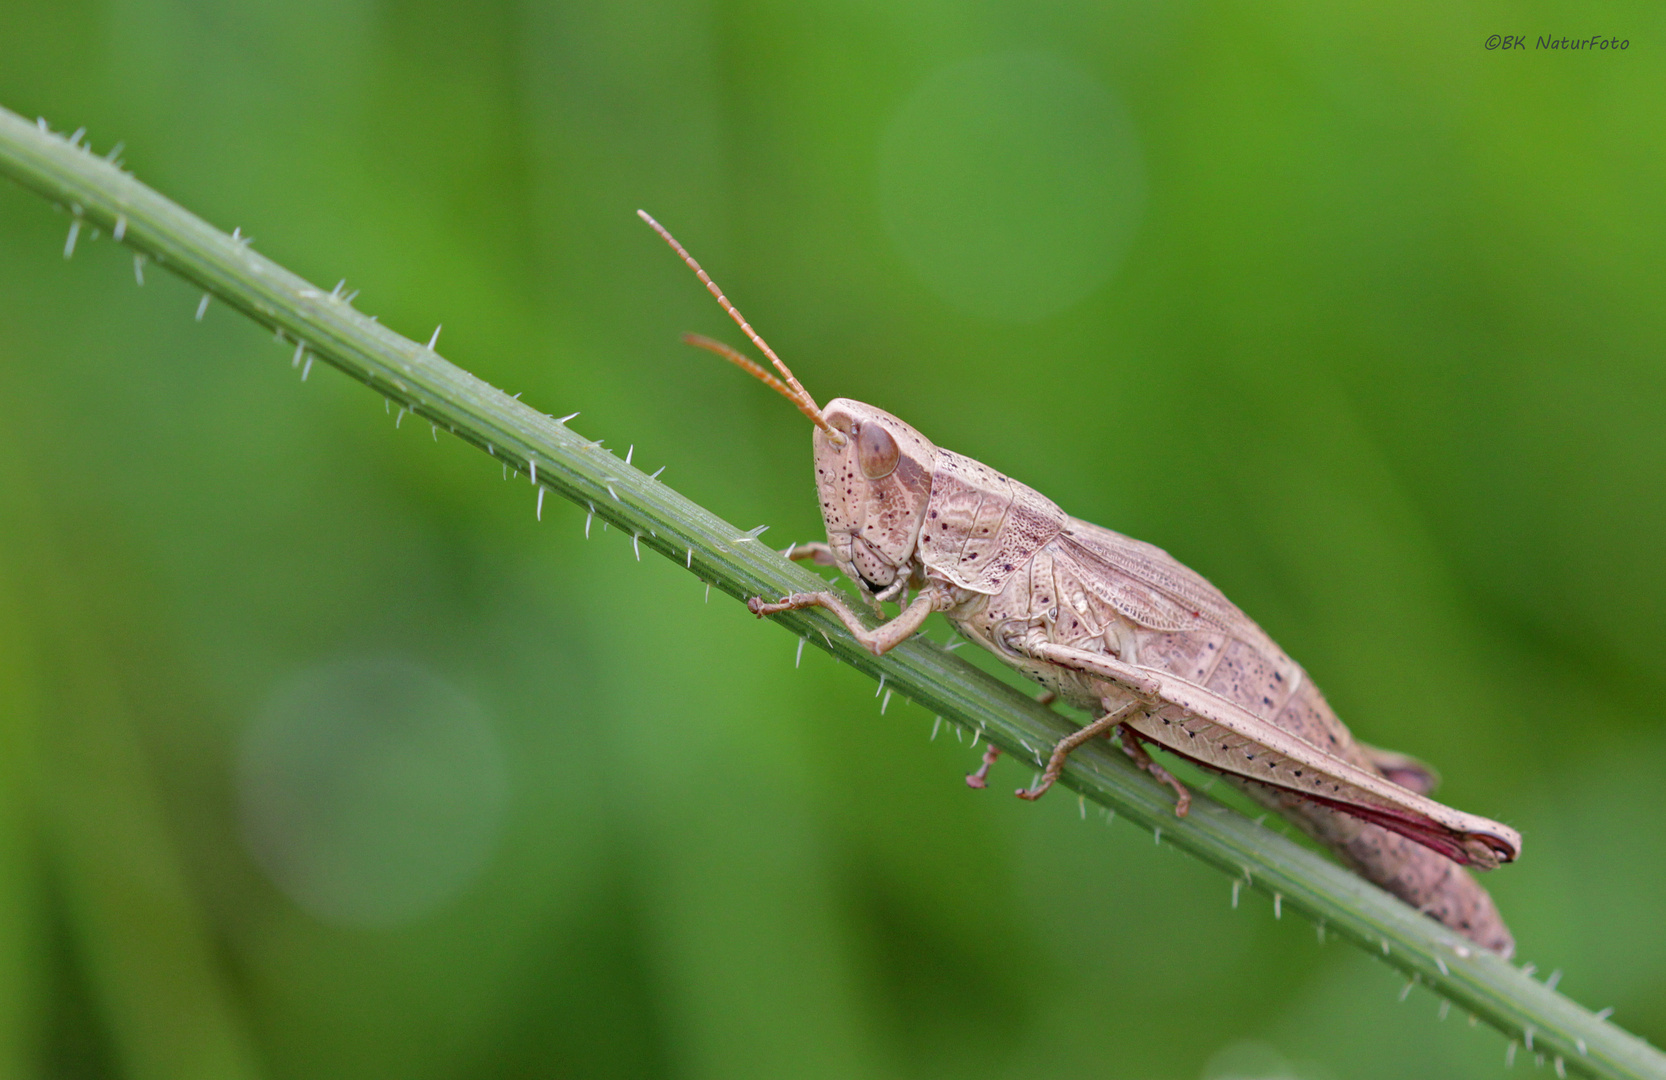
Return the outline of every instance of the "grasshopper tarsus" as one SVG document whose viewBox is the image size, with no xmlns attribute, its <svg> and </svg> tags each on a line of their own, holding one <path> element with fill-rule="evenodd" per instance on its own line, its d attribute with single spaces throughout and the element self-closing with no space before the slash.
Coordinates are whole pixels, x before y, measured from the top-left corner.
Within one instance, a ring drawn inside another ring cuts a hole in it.
<svg viewBox="0 0 1666 1080">
<path fill-rule="evenodd" d="M 968 787 L 980 790 L 987 787 L 987 778 L 991 767 L 998 759 L 1001 753 L 999 748 L 991 743 L 986 745 L 986 749 L 983 755 L 981 767 L 974 773 L 968 774 L 965 778 Z"/>
<path fill-rule="evenodd" d="M 987 785 L 987 778 L 990 768 L 998 758 L 1001 752 L 992 742 L 987 748 L 981 766 L 975 773 L 966 775 L 967 786 L 977 789 L 984 789 Z M 1051 706 L 1059 697 L 1055 691 L 1047 690 L 1035 695 L 1035 702 L 1044 707 Z M 1034 794 L 1029 794 L 1026 789 L 1019 789 L 1015 794 L 1030 801 L 1040 796 L 1053 783 L 1050 779 L 1043 782 Z"/>
<path fill-rule="evenodd" d="M 1039 799 L 1058 779 L 1071 752 L 1092 739 L 1105 735 L 1118 726 L 1120 717 L 1128 710 L 1125 706 L 1107 712 L 1097 719 L 1060 740 L 1054 747 L 1040 780 L 1034 788 L 1016 791 L 1017 796 L 1028 801 Z"/>
<path fill-rule="evenodd" d="M 1190 792 L 1174 775 L 1153 760 L 1144 748 L 1137 732 L 1127 724 L 1120 724 L 1119 729 L 1122 748 L 1138 767 L 1146 771 L 1156 780 L 1170 787 L 1176 793 L 1175 816 L 1183 818 L 1187 816 L 1191 801 Z"/>
</svg>

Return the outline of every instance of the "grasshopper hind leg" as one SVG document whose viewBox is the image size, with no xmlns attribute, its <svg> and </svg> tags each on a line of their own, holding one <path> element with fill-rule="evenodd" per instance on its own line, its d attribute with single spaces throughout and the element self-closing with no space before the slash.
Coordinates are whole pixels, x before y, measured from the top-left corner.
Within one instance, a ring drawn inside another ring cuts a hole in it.
<svg viewBox="0 0 1666 1080">
<path fill-rule="evenodd" d="M 1153 760 L 1143 746 L 1140 736 L 1126 723 L 1119 726 L 1122 748 L 1138 767 L 1150 773 L 1152 777 L 1170 787 L 1176 794 L 1175 813 L 1177 817 L 1186 817 L 1191 801 L 1189 790 L 1171 773 Z"/>
<path fill-rule="evenodd" d="M 1357 743 L 1360 749 L 1379 773 L 1392 782 L 1417 794 L 1427 796 L 1438 786 L 1440 779 L 1438 772 L 1422 761 L 1397 752 L 1384 750 L 1364 743 Z"/>
</svg>

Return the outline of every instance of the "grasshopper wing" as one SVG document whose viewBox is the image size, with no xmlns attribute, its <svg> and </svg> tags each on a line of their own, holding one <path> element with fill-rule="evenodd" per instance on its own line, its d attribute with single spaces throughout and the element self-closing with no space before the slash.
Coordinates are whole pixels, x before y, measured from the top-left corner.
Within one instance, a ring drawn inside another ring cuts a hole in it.
<svg viewBox="0 0 1666 1080">
<path fill-rule="evenodd" d="M 1263 637 L 1259 629 L 1211 583 L 1158 547 L 1079 519 L 1072 519 L 1056 541 L 1059 552 L 1082 566 L 1084 585 L 1134 623 L 1152 630 L 1185 631 L 1214 627 L 1236 636 L 1246 628 Z"/>
<path fill-rule="evenodd" d="M 1489 869 L 1518 857 L 1520 835 L 1502 824 L 1456 810 L 1398 786 L 1381 776 L 1328 754 L 1218 694 L 1160 669 L 1126 666 L 1099 653 L 1046 642 L 1029 648 L 1036 657 L 1142 689 L 1153 688 L 1163 705 L 1138 711 L 1126 722 L 1139 733 L 1167 749 L 1207 767 L 1276 787 L 1399 833 L 1461 863 Z"/>
<path fill-rule="evenodd" d="M 1367 766 L 1321 748 L 1320 729 L 1345 752 L 1355 748 L 1350 736 L 1300 670 L 1256 625 L 1204 578 L 1158 548 L 1086 522 L 1073 519 L 1055 542 L 1059 553 L 1077 564 L 1081 584 L 1147 634 L 1148 641 L 1130 664 L 1080 644 L 1033 644 L 1037 657 L 1107 679 L 1164 704 L 1142 710 L 1128 723 L 1144 737 L 1205 766 L 1292 793 L 1404 835 L 1460 863 L 1490 868 L 1517 858 L 1520 835 L 1504 825 L 1445 806 L 1397 784 Z M 1281 690 L 1224 693 L 1221 688 L 1238 689 L 1233 681 L 1209 677 L 1228 656 L 1246 658 L 1276 674 Z M 1292 717 L 1298 704 L 1317 708 L 1319 727 L 1298 733 L 1278 722 Z M 1194 665 L 1175 663 L 1180 653 L 1212 658 Z"/>
</svg>

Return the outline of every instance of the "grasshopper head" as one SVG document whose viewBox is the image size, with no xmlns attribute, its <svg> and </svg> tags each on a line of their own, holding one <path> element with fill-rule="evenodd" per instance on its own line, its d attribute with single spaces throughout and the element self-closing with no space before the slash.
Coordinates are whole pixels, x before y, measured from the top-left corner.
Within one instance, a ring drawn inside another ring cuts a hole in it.
<svg viewBox="0 0 1666 1080">
<path fill-rule="evenodd" d="M 813 434 L 817 489 L 830 547 L 841 572 L 876 594 L 908 576 L 930 495 L 937 448 L 909 425 L 877 407 L 848 399 L 835 399 L 820 413 L 831 432 L 818 428 Z"/>
<path fill-rule="evenodd" d="M 780 379 L 729 345 L 696 334 L 684 334 L 685 342 L 712 352 L 737 365 L 788 399 L 815 425 L 814 450 L 819 497 L 831 547 L 839 569 L 874 595 L 908 578 L 929 499 L 937 449 L 910 426 L 878 408 L 847 399 L 836 399 L 822 410 L 789 369 L 744 318 L 687 250 L 644 210 L 637 214 L 672 247 L 779 373 Z"/>
</svg>

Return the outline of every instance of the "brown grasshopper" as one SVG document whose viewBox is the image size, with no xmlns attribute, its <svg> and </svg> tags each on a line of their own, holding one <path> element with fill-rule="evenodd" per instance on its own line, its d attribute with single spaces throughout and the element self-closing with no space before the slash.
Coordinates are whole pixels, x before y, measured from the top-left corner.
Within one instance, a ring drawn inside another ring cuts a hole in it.
<svg viewBox="0 0 1666 1080">
<path fill-rule="evenodd" d="M 1068 515 L 1040 493 L 965 456 L 938 448 L 909 425 L 877 407 L 840 397 L 821 408 L 670 232 L 639 211 L 695 273 L 786 381 L 724 344 L 691 334 L 685 340 L 728 359 L 774 388 L 812 420 L 816 482 L 829 542 L 794 546 L 786 555 L 838 568 L 883 618 L 882 602 L 899 602 L 901 614 L 869 630 L 835 592 L 796 593 L 773 603 L 754 597 L 747 606 L 759 616 L 812 606 L 829 609 L 876 656 L 915 634 L 932 612 L 942 612 L 956 629 L 1063 700 L 1097 717 L 1056 745 L 1037 784 L 1016 794 L 1034 801 L 1058 779 L 1070 752 L 1093 738 L 1115 734 L 1133 762 L 1176 791 L 1176 814 L 1185 816 L 1191 796 L 1144 748 L 1148 742 L 1223 776 L 1309 833 L 1356 872 L 1487 948 L 1509 957 L 1514 944 L 1490 897 L 1460 865 L 1489 869 L 1518 857 L 1521 837 L 1508 827 L 1426 798 L 1437 779 L 1432 771 L 1414 760 L 1356 742 L 1302 668 L 1209 582 L 1158 548 Z M 999 751 L 991 748 L 968 784 L 980 788 Z"/>
</svg>

